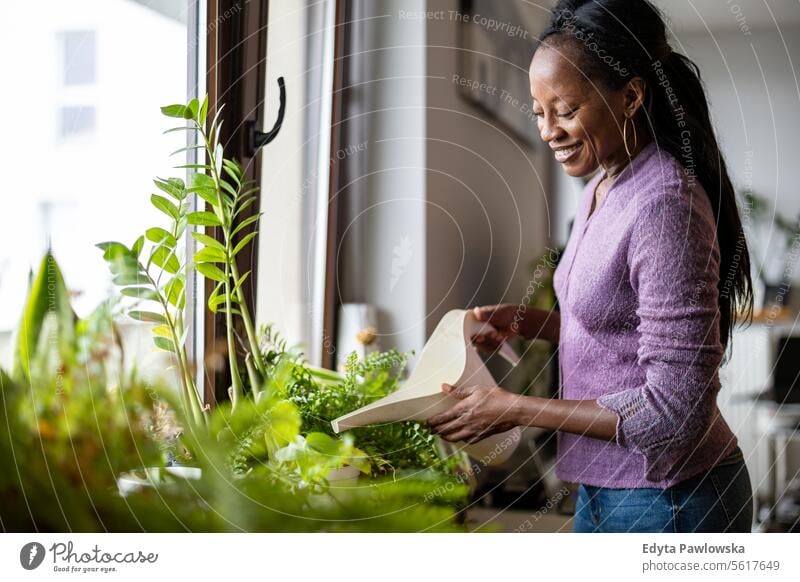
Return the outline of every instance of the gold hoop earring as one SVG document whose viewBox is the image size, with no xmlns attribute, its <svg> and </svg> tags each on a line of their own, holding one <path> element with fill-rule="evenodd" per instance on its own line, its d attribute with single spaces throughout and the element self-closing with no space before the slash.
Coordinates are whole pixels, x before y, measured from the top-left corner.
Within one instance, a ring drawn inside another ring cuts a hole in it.
<svg viewBox="0 0 800 582">
<path fill-rule="evenodd" d="M 633 140 L 634 141 L 633 148 L 634 152 L 637 145 L 638 140 L 636 132 L 635 123 L 628 117 L 626 117 L 623 126 L 623 140 L 625 149 L 628 156 L 630 158 L 632 157 L 632 153 L 628 146 L 627 132 L 628 122 L 630 121 L 632 126 Z"/>
</svg>

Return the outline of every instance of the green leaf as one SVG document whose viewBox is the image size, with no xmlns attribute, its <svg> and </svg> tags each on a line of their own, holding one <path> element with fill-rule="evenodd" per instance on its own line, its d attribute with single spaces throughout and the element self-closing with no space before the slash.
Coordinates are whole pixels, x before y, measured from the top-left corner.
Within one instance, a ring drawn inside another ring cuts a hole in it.
<svg viewBox="0 0 800 582">
<path fill-rule="evenodd" d="M 238 309 L 232 308 L 231 308 L 230 312 L 234 315 L 241 315 L 241 313 Z M 223 306 L 224 307 L 219 307 L 217 312 L 222 313 L 224 313 L 223 314 L 228 312 L 227 308 Z"/>
<path fill-rule="evenodd" d="M 248 277 L 252 271 L 250 270 L 249 270 L 242 275 L 237 283 L 234 287 L 232 291 L 232 295 L 235 296 L 239 288 L 241 288 Z"/>
<path fill-rule="evenodd" d="M 146 233 L 147 239 L 157 244 L 162 244 L 172 248 L 176 247 L 177 241 L 171 233 L 160 227 L 154 227 L 147 230 Z"/>
<path fill-rule="evenodd" d="M 214 238 L 208 235 L 202 233 L 196 232 L 192 232 L 191 235 L 199 242 L 207 246 L 208 247 L 215 248 L 225 253 L 225 246 L 221 242 Z"/>
<path fill-rule="evenodd" d="M 231 234 L 232 237 L 245 228 L 249 225 L 259 220 L 263 213 L 258 213 L 247 218 L 238 223 L 234 229 Z"/>
<path fill-rule="evenodd" d="M 179 212 L 177 207 L 174 204 L 164 197 L 152 193 L 151 198 L 151 203 L 157 208 L 169 216 L 174 220 L 178 220 L 179 216 Z"/>
<path fill-rule="evenodd" d="M 240 175 L 235 170 L 231 168 L 229 164 L 229 160 L 223 160 L 223 168 L 225 172 L 234 182 L 238 187 L 241 187 L 241 180 Z"/>
<path fill-rule="evenodd" d="M 197 112 L 198 114 L 200 104 L 197 98 L 193 98 L 189 103 L 187 107 L 189 111 L 190 115 L 189 119 L 193 119 L 197 117 Z"/>
<path fill-rule="evenodd" d="M 216 174 L 217 176 L 221 176 L 222 168 L 222 162 L 224 158 L 224 152 L 222 144 L 217 143 L 214 149 L 215 166 Z"/>
<path fill-rule="evenodd" d="M 12 377 L 30 381 L 32 371 L 30 365 L 35 356 L 36 348 L 48 314 L 54 314 L 57 327 L 59 344 L 70 346 L 75 335 L 75 325 L 76 317 L 69 303 L 69 294 L 60 269 L 52 254 L 48 251 L 42 259 L 38 272 L 31 285 L 25 304 L 22 317 L 14 338 L 14 350 L 12 362 Z"/>
<path fill-rule="evenodd" d="M 239 163 L 232 159 L 223 159 L 223 166 L 231 171 L 230 172 L 237 176 L 238 178 L 237 182 L 240 181 L 243 174 L 243 171 Z"/>
<path fill-rule="evenodd" d="M 169 303 L 181 309 L 183 307 L 184 299 L 184 291 L 185 285 L 183 275 L 177 275 L 170 280 L 164 287 L 164 293 Z"/>
<path fill-rule="evenodd" d="M 198 127 L 187 125 L 183 125 L 185 126 L 174 127 L 166 130 L 161 134 L 166 134 L 175 132 L 180 131 L 198 131 Z"/>
<path fill-rule="evenodd" d="M 128 257 L 132 255 L 131 251 L 123 244 L 115 241 L 108 242 L 99 243 L 95 245 L 103 251 L 103 258 L 107 261 L 113 261 L 119 258 Z"/>
<path fill-rule="evenodd" d="M 208 95 L 206 94 L 203 99 L 202 103 L 199 110 L 198 118 L 199 126 L 204 127 L 206 122 L 208 106 Z"/>
<path fill-rule="evenodd" d="M 197 212 L 193 212 L 188 215 L 188 223 L 192 225 L 201 226 L 221 226 L 222 224 L 215 214 L 207 211 L 201 211 Z"/>
<path fill-rule="evenodd" d="M 154 184 L 161 190 L 179 201 L 183 200 L 186 195 L 186 190 L 184 182 L 179 178 L 170 178 L 166 180 L 159 178 L 154 179 Z"/>
<path fill-rule="evenodd" d="M 126 287 L 121 289 L 120 293 L 124 296 L 145 300 L 152 300 L 157 301 L 159 296 L 152 288 L 146 287 L 135 286 L 133 287 Z"/>
<path fill-rule="evenodd" d="M 177 352 L 176 351 L 175 346 L 172 340 L 164 337 L 156 336 L 152 338 L 154 343 L 159 349 L 173 353 Z"/>
<path fill-rule="evenodd" d="M 276 403 L 268 408 L 262 418 L 266 421 L 267 428 L 265 431 L 264 436 L 270 456 L 274 455 L 275 451 L 293 441 L 299 434 L 301 423 L 300 412 L 294 404 L 287 400 L 278 400 Z"/>
<path fill-rule="evenodd" d="M 215 183 L 212 178 L 205 174 L 200 173 L 196 173 L 192 175 L 191 188 L 187 191 L 197 193 L 202 199 L 213 206 L 216 206 L 219 202 Z"/>
<path fill-rule="evenodd" d="M 202 173 L 194 173 L 191 177 L 191 188 L 206 188 L 211 190 L 215 190 L 216 186 L 213 178 L 206 174 Z"/>
<path fill-rule="evenodd" d="M 189 327 L 186 327 L 183 331 L 183 332 L 179 338 L 179 346 L 181 346 L 185 345 L 189 332 Z"/>
<path fill-rule="evenodd" d="M 215 129 L 220 118 L 221 114 L 224 109 L 225 105 L 223 102 L 217 109 L 211 124 L 208 134 L 209 141 L 212 142 L 214 141 L 214 137 Z"/>
<path fill-rule="evenodd" d="M 146 276 L 138 272 L 123 272 L 113 276 L 112 281 L 116 286 L 142 285 L 149 282 Z"/>
<path fill-rule="evenodd" d="M 210 205 L 215 206 L 219 204 L 216 190 L 211 191 L 206 189 L 197 189 L 193 191 L 203 200 Z"/>
<path fill-rule="evenodd" d="M 188 223 L 188 218 L 187 214 L 183 214 L 177 222 L 176 225 L 176 240 L 181 238 L 183 236 L 186 227 Z"/>
<path fill-rule="evenodd" d="M 226 298 L 224 294 L 220 295 L 217 295 L 213 297 L 209 297 L 208 306 L 213 312 L 217 311 L 219 307 L 226 304 Z M 238 304 L 238 301 L 233 297 L 231 297 L 231 305 Z"/>
<path fill-rule="evenodd" d="M 254 196 L 246 200 L 242 201 L 240 197 L 239 205 L 233 215 L 235 218 L 254 202 L 258 199 Z M 257 214 L 260 216 L 262 213 Z"/>
<path fill-rule="evenodd" d="M 161 107 L 162 114 L 168 117 L 176 118 L 191 119 L 192 116 L 187 117 L 188 108 L 182 104 L 175 104 Z"/>
<path fill-rule="evenodd" d="M 205 144 L 196 144 L 182 147 L 170 153 L 169 156 L 174 156 L 180 153 L 189 151 L 205 149 Z"/>
<path fill-rule="evenodd" d="M 214 265 L 209 263 L 201 263 L 199 264 L 195 264 L 195 269 L 205 277 L 215 281 L 221 282 L 225 282 L 227 278 L 224 272 Z"/>
<path fill-rule="evenodd" d="M 206 247 L 200 250 L 195 254 L 194 259 L 195 263 L 225 263 L 227 259 L 224 251 L 220 251 L 218 248 Z"/>
<path fill-rule="evenodd" d="M 206 164 L 190 163 L 192 164 L 186 164 L 175 166 L 173 166 L 177 169 L 202 169 L 210 171 L 211 167 Z"/>
<path fill-rule="evenodd" d="M 162 245 L 154 248 L 151 254 L 150 261 L 158 266 L 168 273 L 175 274 L 180 270 L 180 263 L 175 255 L 174 250 Z"/>
<path fill-rule="evenodd" d="M 223 283 L 221 282 L 216 285 L 214 289 L 211 293 L 208 298 L 208 306 L 211 311 L 215 313 L 217 312 L 217 307 L 218 303 L 217 300 L 220 296 L 219 294 L 223 287 Z"/>
<path fill-rule="evenodd" d="M 254 231 L 244 236 L 240 242 L 234 248 L 232 252 L 232 257 L 235 257 L 253 238 L 257 235 L 258 231 Z"/>
<path fill-rule="evenodd" d="M 143 247 L 144 241 L 144 236 L 139 236 L 131 247 L 131 253 L 138 259 L 141 253 Z"/>
<path fill-rule="evenodd" d="M 228 182 L 221 178 L 219 182 L 221 188 L 231 195 L 231 199 L 235 199 L 238 195 L 236 189 L 231 186 Z"/>
<path fill-rule="evenodd" d="M 167 322 L 166 318 L 162 314 L 154 312 L 134 310 L 128 312 L 128 316 L 134 319 L 139 321 L 151 323 L 166 324 Z"/>
<path fill-rule="evenodd" d="M 158 336 L 166 338 L 171 338 L 172 336 L 171 331 L 168 325 L 159 325 L 152 328 L 152 333 Z"/>
</svg>

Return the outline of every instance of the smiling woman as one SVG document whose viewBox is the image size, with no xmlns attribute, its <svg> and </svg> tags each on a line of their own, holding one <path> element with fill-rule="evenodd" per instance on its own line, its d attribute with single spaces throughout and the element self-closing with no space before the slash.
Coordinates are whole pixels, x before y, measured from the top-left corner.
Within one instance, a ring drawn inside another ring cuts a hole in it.
<svg viewBox="0 0 800 582">
<path fill-rule="evenodd" d="M 695 64 L 669 48 L 661 15 L 647 0 L 561 0 L 529 67 L 531 90 L 539 134 L 567 175 L 593 178 L 586 187 L 572 233 L 553 279 L 561 313 L 527 309 L 521 318 L 516 304 L 478 308 L 475 315 L 498 330 L 475 338 L 477 345 L 493 349 L 515 334 L 559 343 L 561 399 L 515 396 L 493 385 L 445 389 L 461 401 L 430 422 L 446 440 L 474 442 L 518 424 L 560 431 L 556 474 L 563 480 L 580 484 L 575 520 L 575 531 L 748 531 L 752 521 L 752 496 L 746 467 L 734 435 L 717 409 L 718 369 L 732 332 L 735 313 L 752 309 L 749 258 L 731 184 L 711 123 L 704 91 Z"/>
</svg>

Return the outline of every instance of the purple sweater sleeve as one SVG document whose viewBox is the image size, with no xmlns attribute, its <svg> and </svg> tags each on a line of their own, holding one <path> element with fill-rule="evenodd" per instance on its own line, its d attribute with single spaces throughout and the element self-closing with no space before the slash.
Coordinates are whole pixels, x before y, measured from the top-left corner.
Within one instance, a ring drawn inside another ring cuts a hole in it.
<svg viewBox="0 0 800 582">
<path fill-rule="evenodd" d="M 645 385 L 600 397 L 597 404 L 618 414 L 616 443 L 644 455 L 646 478 L 659 481 L 687 456 L 710 422 L 719 386 L 718 370 L 723 354 L 719 333 L 718 310 L 719 252 L 716 240 L 714 219 L 709 202 L 703 190 L 697 189 L 693 192 L 664 193 L 644 203 L 631 233 L 628 260 L 631 284 L 638 297 L 639 336 L 638 365 L 645 368 Z"/>
</svg>

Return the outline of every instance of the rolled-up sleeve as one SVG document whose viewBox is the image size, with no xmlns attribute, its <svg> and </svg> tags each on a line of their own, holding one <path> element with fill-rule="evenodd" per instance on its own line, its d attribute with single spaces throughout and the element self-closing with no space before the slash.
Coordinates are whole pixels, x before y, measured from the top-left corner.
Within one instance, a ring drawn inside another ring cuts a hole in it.
<svg viewBox="0 0 800 582">
<path fill-rule="evenodd" d="M 649 480 L 660 481 L 687 457 L 710 423 L 719 386 L 718 370 L 723 354 L 719 332 L 718 286 L 719 278 L 719 255 L 713 213 L 705 193 L 701 190 L 678 192 L 665 193 L 643 204 L 631 233 L 628 260 L 631 285 L 638 297 L 637 307 L 639 344 L 637 364 L 644 368 L 644 385 L 600 397 L 597 404 L 618 415 L 616 443 L 644 455 L 645 473 Z"/>
</svg>

